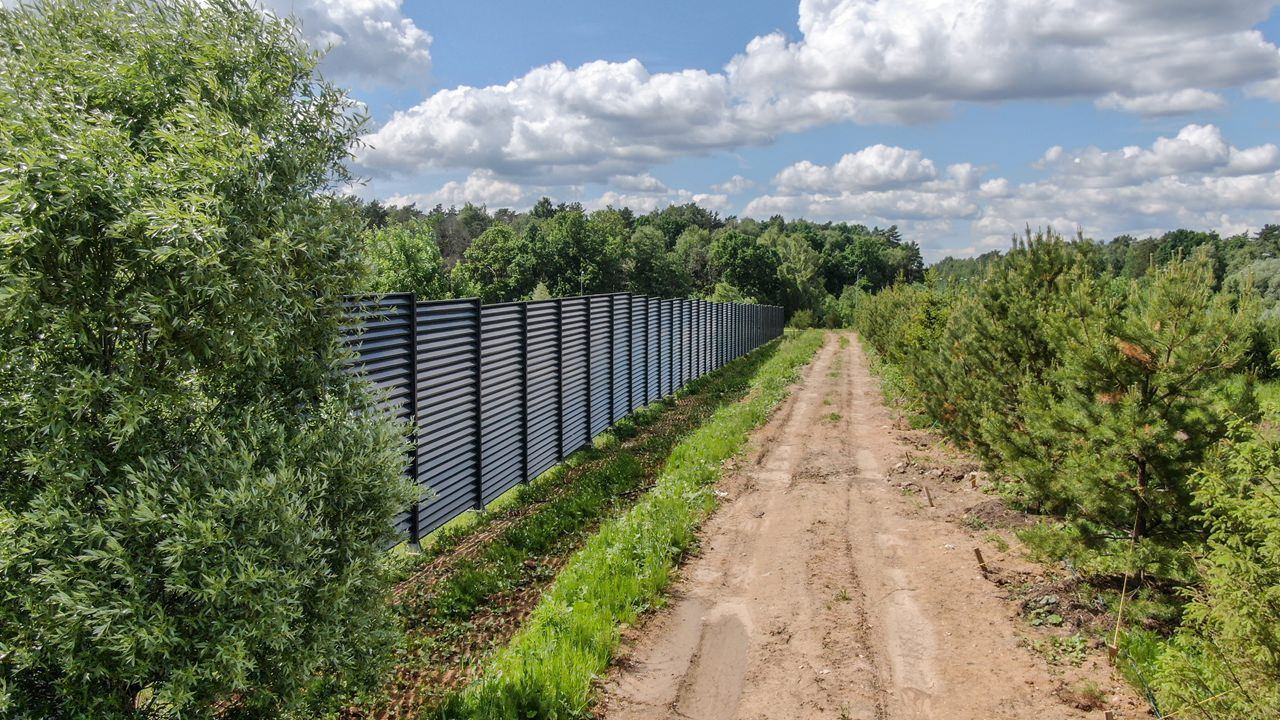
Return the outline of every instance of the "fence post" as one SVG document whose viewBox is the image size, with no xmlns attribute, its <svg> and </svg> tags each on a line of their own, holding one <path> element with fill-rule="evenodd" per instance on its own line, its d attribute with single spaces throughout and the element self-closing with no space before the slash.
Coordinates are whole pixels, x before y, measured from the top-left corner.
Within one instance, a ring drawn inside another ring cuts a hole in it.
<svg viewBox="0 0 1280 720">
<path fill-rule="evenodd" d="M 482 359 L 481 336 L 481 313 L 479 297 L 471 300 L 474 322 L 473 349 L 474 373 L 474 415 L 475 419 L 474 434 L 474 462 L 476 501 L 476 509 L 482 513 L 485 509 L 483 489 L 483 475 L 481 471 L 482 459 L 482 400 L 481 363 Z"/>
<path fill-rule="evenodd" d="M 587 444 L 592 438 L 594 404 L 593 399 L 593 393 L 594 380 L 593 376 L 594 366 L 593 341 L 593 304 L 591 296 L 587 296 L 584 303 L 585 315 L 585 367 L 586 388 L 585 421 Z"/>
<path fill-rule="evenodd" d="M 523 301 L 520 305 L 521 365 L 521 433 L 522 455 L 522 482 L 528 483 L 530 470 L 529 447 L 529 394 L 528 390 L 529 370 L 529 342 L 528 319 L 528 303 Z"/>
<path fill-rule="evenodd" d="M 412 428 L 410 436 L 410 449 L 411 453 L 410 472 L 414 487 L 415 499 L 410 508 L 409 542 L 415 546 L 420 546 L 421 534 L 419 524 L 421 489 L 419 485 L 418 434 L 419 423 L 418 408 L 418 385 L 417 381 L 418 369 L 418 335 L 417 331 L 418 319 L 416 294 L 408 293 L 410 351 L 410 384 L 409 393 Z"/>
<path fill-rule="evenodd" d="M 556 321 L 557 373 L 557 463 L 565 459 L 564 424 L 564 399 L 563 377 L 564 373 L 563 342 L 563 302 L 558 298 L 554 300 L 556 311 Z"/>
<path fill-rule="evenodd" d="M 609 330 L 608 335 L 609 339 L 608 348 L 608 415 L 606 427 L 610 426 L 614 423 L 615 411 L 616 376 L 615 372 L 616 354 L 616 340 L 617 328 L 615 322 L 615 304 L 616 296 L 611 294 L 608 298 L 609 317 L 608 324 Z"/>
<path fill-rule="evenodd" d="M 655 399 L 661 399 L 664 395 L 664 349 L 665 339 L 667 332 L 663 325 L 663 302 L 660 298 L 655 300 L 657 312 L 657 396 Z"/>
<path fill-rule="evenodd" d="M 634 365 L 636 334 L 634 328 L 634 304 L 635 296 L 628 293 L 627 312 L 628 349 L 627 360 L 627 387 L 628 413 L 634 411 L 635 407 L 634 386 L 635 382 Z"/>
</svg>

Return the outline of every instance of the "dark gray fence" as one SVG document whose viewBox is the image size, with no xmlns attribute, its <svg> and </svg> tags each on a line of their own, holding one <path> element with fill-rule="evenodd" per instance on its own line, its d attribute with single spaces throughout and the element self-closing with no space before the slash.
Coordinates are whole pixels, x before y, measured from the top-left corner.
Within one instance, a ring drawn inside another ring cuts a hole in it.
<svg viewBox="0 0 1280 720">
<path fill-rule="evenodd" d="M 397 529 L 413 542 L 469 509 L 480 508 L 511 488 L 550 469 L 632 411 L 667 395 L 783 333 L 783 311 L 779 307 L 612 294 L 482 306 L 477 300 L 416 302 L 412 294 L 393 294 L 374 299 L 354 300 L 348 304 L 347 344 L 355 351 L 350 370 L 364 376 L 382 391 L 382 409 L 412 424 L 413 441 L 405 472 L 416 481 L 422 499 L 395 519 Z"/>
</svg>

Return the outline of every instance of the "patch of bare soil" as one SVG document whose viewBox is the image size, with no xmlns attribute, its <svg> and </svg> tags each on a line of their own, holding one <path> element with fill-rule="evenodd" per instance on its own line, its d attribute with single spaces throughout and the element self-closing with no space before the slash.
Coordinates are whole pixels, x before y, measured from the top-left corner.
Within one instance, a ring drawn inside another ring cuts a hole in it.
<svg viewBox="0 0 1280 720">
<path fill-rule="evenodd" d="M 980 491 L 985 479 L 973 463 L 927 434 L 897 430 L 855 337 L 831 334 L 798 388 L 754 439 L 752 453 L 722 482 L 723 505 L 705 526 L 700 552 L 684 566 L 668 606 L 628 632 L 618 662 L 603 683 L 598 715 L 615 720 L 767 718 L 945 718 L 952 720 L 1099 718 L 1104 708 L 1121 718 L 1143 716 L 1143 706 L 1106 663 L 1105 654 L 1071 640 L 1068 624 L 1032 626 L 1022 608 L 1043 585 L 1037 566 L 1019 558 L 1008 528 L 1023 520 Z M 973 549 L 981 548 L 988 571 L 979 569 Z M 1057 623 L 1051 602 L 1042 620 Z"/>
</svg>

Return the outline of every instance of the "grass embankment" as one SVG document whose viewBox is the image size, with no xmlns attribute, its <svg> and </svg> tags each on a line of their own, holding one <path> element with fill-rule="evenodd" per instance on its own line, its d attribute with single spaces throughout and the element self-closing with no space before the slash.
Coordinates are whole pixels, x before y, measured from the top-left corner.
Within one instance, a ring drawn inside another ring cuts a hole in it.
<svg viewBox="0 0 1280 720">
<path fill-rule="evenodd" d="M 810 331 L 786 337 L 750 380 L 750 391 L 742 401 L 717 408 L 708 421 L 675 445 L 654 487 L 624 514 L 608 522 L 572 557 L 507 648 L 496 654 L 481 679 L 447 701 L 438 711 L 440 718 L 564 718 L 586 716 L 591 702 L 592 682 L 606 667 L 619 639 L 619 623 L 630 623 L 657 601 L 678 559 L 692 544 L 697 528 L 715 506 L 714 488 L 724 461 L 741 450 L 753 428 L 760 426 L 785 395 L 788 386 L 822 343 L 822 332 Z"/>
<path fill-rule="evenodd" d="M 594 446 L 574 454 L 566 462 L 494 501 L 484 513 L 468 513 L 425 539 L 421 554 L 392 553 L 388 560 L 401 566 L 395 604 L 403 626 L 393 670 L 383 686 L 354 700 L 340 689 L 318 687 L 304 716 L 406 718 L 427 714 L 470 682 L 499 648 L 504 647 L 569 556 L 607 519 L 629 509 L 659 475 L 677 443 L 724 406 L 740 400 L 753 386 L 753 377 L 791 339 L 766 346 L 689 385 L 674 396 L 638 410 L 595 441 Z"/>
</svg>

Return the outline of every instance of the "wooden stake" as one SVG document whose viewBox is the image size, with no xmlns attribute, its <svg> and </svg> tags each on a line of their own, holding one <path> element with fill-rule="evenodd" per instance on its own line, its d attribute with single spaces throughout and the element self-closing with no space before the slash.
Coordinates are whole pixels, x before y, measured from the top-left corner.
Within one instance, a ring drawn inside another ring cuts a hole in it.
<svg viewBox="0 0 1280 720">
<path fill-rule="evenodd" d="M 935 507 L 933 499 L 930 491 L 928 487 L 925 487 L 924 490 L 925 494 L 929 507 Z"/>
<path fill-rule="evenodd" d="M 1105 710 L 1104 713 L 1104 720 L 1115 720 L 1115 716 L 1112 710 Z"/>
<path fill-rule="evenodd" d="M 987 565 L 979 548 L 974 548 L 973 551 L 976 558 L 979 566 L 981 570 L 984 574 L 989 572 L 989 569 Z"/>
<path fill-rule="evenodd" d="M 977 490 L 978 488 L 977 476 L 971 473 L 969 477 L 970 485 L 972 490 Z"/>
</svg>

